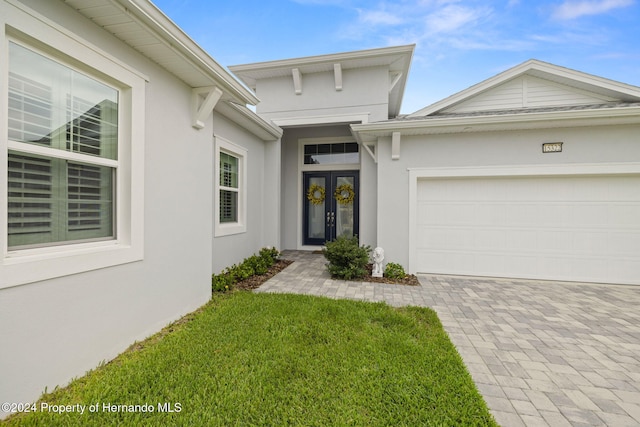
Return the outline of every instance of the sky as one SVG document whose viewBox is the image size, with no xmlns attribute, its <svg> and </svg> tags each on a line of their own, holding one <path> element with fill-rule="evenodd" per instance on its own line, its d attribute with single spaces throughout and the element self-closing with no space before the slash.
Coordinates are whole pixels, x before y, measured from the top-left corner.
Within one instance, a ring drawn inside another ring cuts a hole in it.
<svg viewBox="0 0 640 427">
<path fill-rule="evenodd" d="M 493 76 L 532 58 L 640 87 L 640 0 L 356 0 L 151 0 L 220 64 L 226 66 L 410 44 L 416 44 L 401 111 L 411 113 Z"/>
</svg>

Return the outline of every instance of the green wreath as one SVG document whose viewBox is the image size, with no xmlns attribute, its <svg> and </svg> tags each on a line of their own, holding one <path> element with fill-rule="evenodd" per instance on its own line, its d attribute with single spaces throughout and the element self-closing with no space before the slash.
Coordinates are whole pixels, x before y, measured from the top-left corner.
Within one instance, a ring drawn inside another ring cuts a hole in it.
<svg viewBox="0 0 640 427">
<path fill-rule="evenodd" d="M 314 205 L 318 205 L 324 203 L 326 193 L 325 188 L 320 186 L 316 184 L 312 184 L 309 188 L 307 192 L 307 199 Z"/>
<path fill-rule="evenodd" d="M 355 192 L 352 186 L 348 184 L 343 184 L 336 188 L 334 193 L 334 197 L 339 204 L 343 205 L 347 205 L 352 203 L 355 197 Z"/>
</svg>

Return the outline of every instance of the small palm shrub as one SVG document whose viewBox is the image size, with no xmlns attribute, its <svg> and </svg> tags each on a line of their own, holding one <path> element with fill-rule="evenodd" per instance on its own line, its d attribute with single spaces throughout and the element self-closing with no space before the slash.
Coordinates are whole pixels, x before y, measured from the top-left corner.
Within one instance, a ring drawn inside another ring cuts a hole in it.
<svg viewBox="0 0 640 427">
<path fill-rule="evenodd" d="M 392 279 L 400 279 L 405 278 L 406 274 L 404 268 L 399 264 L 390 262 L 385 266 L 384 273 L 384 277 Z"/>
<path fill-rule="evenodd" d="M 326 242 L 325 246 L 322 251 L 324 256 L 329 262 L 327 266 L 332 277 L 346 280 L 365 277 L 367 271 L 366 267 L 369 262 L 369 257 L 371 250 L 371 246 L 359 245 L 357 236 L 351 237 L 346 237 L 342 236 L 331 242 Z"/>
</svg>

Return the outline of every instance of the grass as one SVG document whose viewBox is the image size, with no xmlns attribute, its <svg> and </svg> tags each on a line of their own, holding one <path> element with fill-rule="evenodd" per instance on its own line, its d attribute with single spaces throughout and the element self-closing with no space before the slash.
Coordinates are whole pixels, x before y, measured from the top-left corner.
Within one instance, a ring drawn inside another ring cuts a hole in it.
<svg viewBox="0 0 640 427">
<path fill-rule="evenodd" d="M 496 425 L 454 347 L 449 340 L 434 312 L 430 309 L 411 307 L 396 309 L 385 304 L 330 299 L 300 295 L 240 293 L 218 294 L 202 309 L 147 340 L 136 345 L 113 361 L 74 381 L 67 387 L 43 396 L 37 405 L 86 405 L 85 414 L 37 412 L 10 418 L 7 425 L 34 426 L 114 425 L 257 426 L 261 425 L 356 426 Z M 102 406 L 109 403 L 115 405 L 153 405 L 153 413 L 133 412 L 109 412 Z M 164 409 L 171 408 L 180 412 L 160 412 L 158 404 Z M 88 413 L 91 404 L 98 404 L 98 411 Z"/>
</svg>

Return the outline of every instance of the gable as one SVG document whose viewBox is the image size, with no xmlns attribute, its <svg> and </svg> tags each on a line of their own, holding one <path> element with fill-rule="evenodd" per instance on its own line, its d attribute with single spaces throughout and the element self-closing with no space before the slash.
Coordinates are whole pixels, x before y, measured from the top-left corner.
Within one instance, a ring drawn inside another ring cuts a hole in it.
<svg viewBox="0 0 640 427">
<path fill-rule="evenodd" d="M 441 111 L 441 113 L 461 113 L 496 110 L 551 107 L 567 105 L 583 105 L 600 104 L 617 101 L 617 99 L 544 79 L 527 75 L 523 75 L 503 83 Z"/>
<path fill-rule="evenodd" d="M 415 118 L 447 114 L 463 114 L 522 109 L 546 108 L 624 103 L 640 103 L 640 87 L 630 85 L 532 59 L 417 111 L 406 117 Z"/>
</svg>

